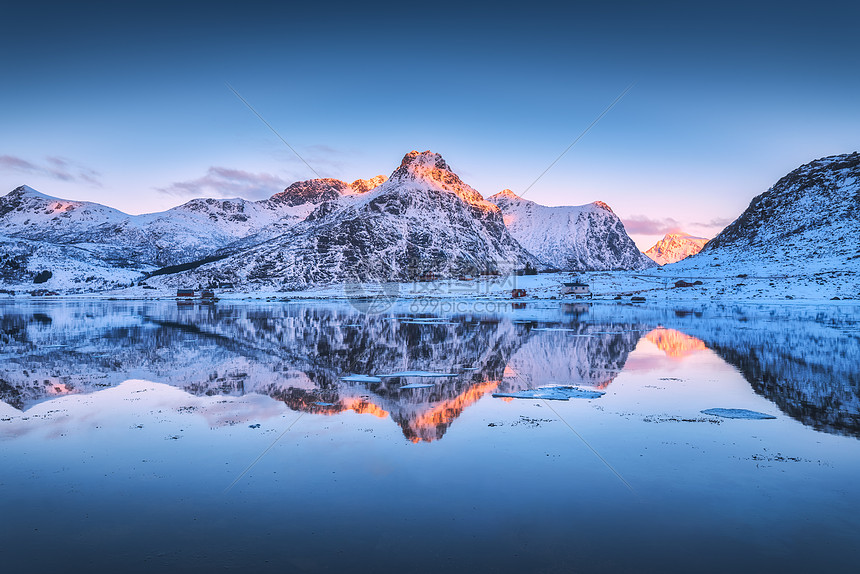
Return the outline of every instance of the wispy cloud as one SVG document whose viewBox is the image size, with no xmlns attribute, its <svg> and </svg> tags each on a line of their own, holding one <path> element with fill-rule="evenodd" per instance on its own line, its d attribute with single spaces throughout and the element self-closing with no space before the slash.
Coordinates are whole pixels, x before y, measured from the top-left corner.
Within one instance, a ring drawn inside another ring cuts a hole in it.
<svg viewBox="0 0 860 574">
<path fill-rule="evenodd" d="M 654 218 L 643 215 L 637 215 L 622 219 L 626 230 L 629 234 L 644 235 L 663 235 L 670 233 L 686 232 L 705 237 L 713 237 L 734 220 L 726 218 L 714 218 L 707 222 L 682 222 L 670 217 L 662 218 Z"/>
<path fill-rule="evenodd" d="M 0 155 L 0 168 L 19 172 L 43 176 L 66 182 L 84 183 L 96 187 L 101 187 L 100 173 L 88 167 L 67 158 L 52 156 L 47 157 L 41 162 L 34 162 L 16 156 L 6 155 Z"/>
<path fill-rule="evenodd" d="M 691 224 L 698 227 L 714 229 L 721 230 L 734 221 L 733 219 L 727 218 L 715 218 L 710 220 L 710 222 L 699 222 Z"/>
<path fill-rule="evenodd" d="M 219 167 L 210 167 L 205 175 L 199 178 L 187 181 L 175 182 L 163 188 L 157 188 L 160 192 L 183 197 L 204 197 L 227 198 L 239 197 L 247 199 L 261 199 L 269 197 L 287 187 L 289 183 L 280 177 L 272 174 L 264 173 L 253 173 L 241 170 Z"/>
<path fill-rule="evenodd" d="M 665 218 L 652 218 L 642 215 L 638 215 L 627 218 L 622 218 L 626 232 L 631 234 L 652 235 L 662 235 L 668 233 L 681 231 L 681 222 L 669 217 Z"/>
</svg>

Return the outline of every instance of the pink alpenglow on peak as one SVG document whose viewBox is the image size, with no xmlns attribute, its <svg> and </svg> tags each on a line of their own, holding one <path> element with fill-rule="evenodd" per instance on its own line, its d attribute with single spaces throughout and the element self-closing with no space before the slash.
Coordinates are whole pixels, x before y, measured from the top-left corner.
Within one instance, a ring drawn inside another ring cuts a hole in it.
<svg viewBox="0 0 860 574">
<path fill-rule="evenodd" d="M 400 185 L 424 189 L 431 189 L 453 193 L 468 203 L 490 210 L 496 210 L 495 206 L 484 200 L 481 194 L 461 180 L 458 175 L 454 173 L 440 154 L 429 151 L 420 152 L 413 150 L 405 155 L 400 165 L 392 174 L 387 183 L 391 185 Z"/>
<path fill-rule="evenodd" d="M 352 182 L 349 186 L 352 192 L 358 194 L 365 193 L 374 189 L 389 179 L 383 175 L 379 175 L 368 179 L 359 179 Z"/>
<path fill-rule="evenodd" d="M 678 232 L 667 234 L 652 247 L 644 253 L 659 265 L 663 265 L 675 263 L 700 252 L 704 246 L 708 243 L 709 239 L 692 236 L 683 232 Z"/>
</svg>

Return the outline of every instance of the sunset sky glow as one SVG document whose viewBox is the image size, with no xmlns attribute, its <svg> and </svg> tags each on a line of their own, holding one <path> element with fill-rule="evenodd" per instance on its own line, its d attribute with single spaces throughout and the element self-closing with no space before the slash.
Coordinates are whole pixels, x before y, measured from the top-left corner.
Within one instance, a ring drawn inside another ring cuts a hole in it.
<svg viewBox="0 0 860 574">
<path fill-rule="evenodd" d="M 57 197 L 95 201 L 132 213 L 160 211 L 197 196 L 266 198 L 295 181 L 317 177 L 226 86 L 233 86 L 321 176 L 350 180 L 391 173 L 410 149 L 440 152 L 462 179 L 487 197 L 507 187 L 520 195 L 628 85 L 634 87 L 524 197 L 546 205 L 578 205 L 601 199 L 612 206 L 642 250 L 671 229 L 711 237 L 740 214 L 750 200 L 792 169 L 815 158 L 858 150 L 860 137 L 857 4 L 848 2 L 786 3 L 588 2 L 569 5 L 497 2 L 492 9 L 444 3 L 336 3 L 270 6 L 252 3 L 165 3 L 158 2 L 20 3 L 5 5 L 0 50 L 3 66 L 0 106 L 0 195 L 23 183 Z"/>
</svg>

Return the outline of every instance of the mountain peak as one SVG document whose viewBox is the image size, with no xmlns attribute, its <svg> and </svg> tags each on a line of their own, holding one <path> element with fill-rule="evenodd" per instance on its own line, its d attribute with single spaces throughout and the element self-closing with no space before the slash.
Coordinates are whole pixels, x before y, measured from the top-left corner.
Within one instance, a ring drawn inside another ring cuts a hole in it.
<svg viewBox="0 0 860 574">
<path fill-rule="evenodd" d="M 279 205 L 297 206 L 308 203 L 316 204 L 336 199 L 349 190 L 349 185 L 345 182 L 330 177 L 296 182 L 287 187 L 284 191 L 274 195 L 269 199 L 264 201 Z"/>
<path fill-rule="evenodd" d="M 410 166 L 432 168 L 443 170 L 450 171 L 450 168 L 440 154 L 427 150 L 423 152 L 412 150 L 405 155 L 402 161 L 399 170 Z"/>
<path fill-rule="evenodd" d="M 503 189 L 502 191 L 494 195 L 490 198 L 491 200 L 496 199 L 504 199 L 502 198 L 513 200 L 522 200 L 523 198 L 519 196 L 510 189 Z"/>
<path fill-rule="evenodd" d="M 489 202 L 496 204 L 502 212 L 504 222 L 513 237 L 545 266 L 566 270 L 590 270 L 643 269 L 653 266 L 652 262 L 640 253 L 624 229 L 618 217 L 604 203 L 599 202 L 578 206 L 545 206 L 518 196 L 510 190 L 504 190 L 488 198 Z"/>
<path fill-rule="evenodd" d="M 378 175 L 368 179 L 358 179 L 349 184 L 349 187 L 353 192 L 358 194 L 365 193 L 374 189 L 389 179 L 383 175 Z"/>
<path fill-rule="evenodd" d="M 653 246 L 643 253 L 659 265 L 675 263 L 700 252 L 704 246 L 708 243 L 708 239 L 694 236 L 682 231 L 668 233 Z"/>
<path fill-rule="evenodd" d="M 595 201 L 591 204 L 598 208 L 602 209 L 611 213 L 614 213 L 610 207 L 609 205 L 602 201 Z"/>
<path fill-rule="evenodd" d="M 496 209 L 486 202 L 481 194 L 463 182 L 439 154 L 429 151 L 420 152 L 413 150 L 405 155 L 400 165 L 392 174 L 387 183 L 393 185 L 399 185 L 450 192 L 458 196 L 465 201 L 474 205 L 480 205 L 485 209 L 489 208 Z"/>
<path fill-rule="evenodd" d="M 7 195 L 11 196 L 14 195 L 18 197 L 28 196 L 32 197 L 36 197 L 50 199 L 56 199 L 52 197 L 44 194 L 26 185 L 22 185 L 13 190 Z"/>
</svg>

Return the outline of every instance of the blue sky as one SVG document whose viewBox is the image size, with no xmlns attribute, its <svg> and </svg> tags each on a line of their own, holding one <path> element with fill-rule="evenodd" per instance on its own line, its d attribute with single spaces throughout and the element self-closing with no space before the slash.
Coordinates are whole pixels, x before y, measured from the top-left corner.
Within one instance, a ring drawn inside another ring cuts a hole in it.
<svg viewBox="0 0 860 574">
<path fill-rule="evenodd" d="M 315 177 L 225 86 L 229 82 L 323 176 L 350 180 L 393 171 L 406 151 L 430 149 L 442 154 L 465 181 L 487 196 L 509 187 L 520 194 L 628 85 L 635 84 L 622 100 L 524 196 L 547 205 L 576 205 L 602 199 L 614 209 L 642 249 L 673 228 L 711 237 L 786 172 L 811 159 L 860 149 L 860 80 L 856 24 L 860 9 L 847 2 L 794 5 L 789 3 L 587 2 L 563 6 L 534 2 L 475 7 L 439 2 L 374 4 L 369 3 L 269 6 L 252 2 L 172 5 L 157 2 L 23 3 L 3 7 L 4 30 L 0 36 L 0 194 L 25 183 L 53 196 L 96 201 L 133 213 L 163 210 L 195 196 L 266 198 L 293 181 Z"/>
</svg>

